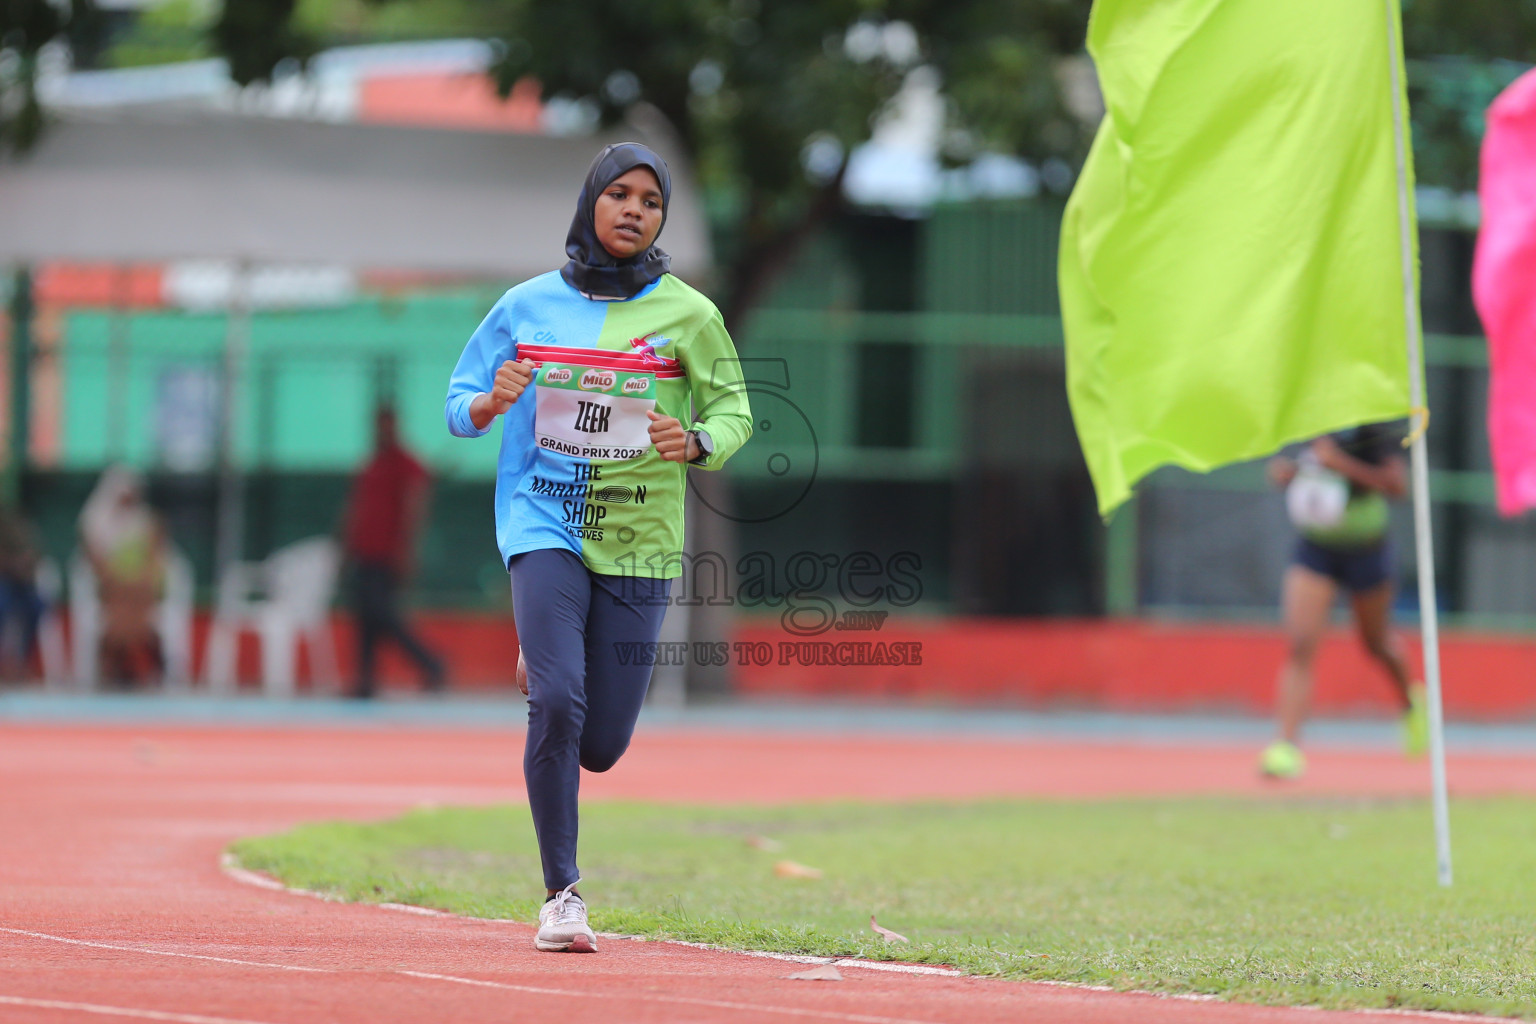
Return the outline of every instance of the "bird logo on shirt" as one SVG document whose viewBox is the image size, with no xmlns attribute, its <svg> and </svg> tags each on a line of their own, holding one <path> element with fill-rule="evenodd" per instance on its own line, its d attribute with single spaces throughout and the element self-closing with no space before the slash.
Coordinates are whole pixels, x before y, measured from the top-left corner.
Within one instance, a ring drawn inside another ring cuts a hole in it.
<svg viewBox="0 0 1536 1024">
<path fill-rule="evenodd" d="M 672 339 L 659 336 L 659 332 L 652 332 L 640 337 L 631 339 L 630 344 L 641 356 L 644 363 L 649 366 L 673 366 L 678 360 L 659 355 L 655 349 L 672 343 Z"/>
</svg>

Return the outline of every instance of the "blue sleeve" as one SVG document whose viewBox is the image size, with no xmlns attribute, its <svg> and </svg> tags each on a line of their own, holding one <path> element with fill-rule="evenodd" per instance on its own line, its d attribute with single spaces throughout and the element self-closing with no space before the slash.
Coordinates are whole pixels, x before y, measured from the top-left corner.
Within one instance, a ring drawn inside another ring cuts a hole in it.
<svg viewBox="0 0 1536 1024">
<path fill-rule="evenodd" d="M 475 427 L 469 415 L 470 406 L 477 395 L 492 391 L 496 370 L 506 361 L 513 358 L 513 345 L 508 304 L 505 296 L 491 310 L 470 338 L 451 376 L 445 407 L 445 416 L 449 431 L 458 437 L 478 437 L 488 433 L 494 422 L 482 430 Z"/>
</svg>

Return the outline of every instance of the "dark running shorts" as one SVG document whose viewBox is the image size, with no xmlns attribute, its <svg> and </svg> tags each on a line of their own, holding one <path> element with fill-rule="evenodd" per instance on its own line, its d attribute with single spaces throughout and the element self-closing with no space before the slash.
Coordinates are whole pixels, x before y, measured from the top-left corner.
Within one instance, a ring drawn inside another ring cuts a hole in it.
<svg viewBox="0 0 1536 1024">
<path fill-rule="evenodd" d="M 1384 541 L 1368 547 L 1339 549 L 1325 547 L 1301 537 L 1298 542 L 1292 562 L 1330 578 L 1352 593 L 1359 593 L 1375 589 L 1391 578 L 1391 560 L 1389 547 Z"/>
</svg>

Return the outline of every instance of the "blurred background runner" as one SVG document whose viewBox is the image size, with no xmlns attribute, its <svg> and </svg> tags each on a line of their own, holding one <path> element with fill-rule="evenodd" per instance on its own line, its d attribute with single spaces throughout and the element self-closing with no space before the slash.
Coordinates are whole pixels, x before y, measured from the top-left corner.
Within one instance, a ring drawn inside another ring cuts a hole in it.
<svg viewBox="0 0 1536 1024">
<path fill-rule="evenodd" d="M 1313 667 L 1338 591 L 1346 591 L 1360 640 L 1373 660 L 1386 672 L 1403 715 L 1403 745 L 1408 755 L 1424 754 L 1428 740 L 1423 685 L 1412 681 L 1400 641 L 1390 630 L 1394 588 L 1391 551 L 1387 538 L 1390 517 L 1389 502 L 1405 496 L 1409 479 L 1398 427 L 1386 424 L 1370 424 L 1320 437 L 1293 458 L 1281 455 L 1270 462 L 1271 479 L 1286 490 L 1287 513 L 1300 535 L 1282 584 L 1282 610 L 1289 650 L 1277 683 L 1278 738 L 1261 754 L 1260 771 L 1276 778 L 1295 778 L 1305 771 L 1305 759 L 1298 746 L 1313 687 Z"/>
</svg>

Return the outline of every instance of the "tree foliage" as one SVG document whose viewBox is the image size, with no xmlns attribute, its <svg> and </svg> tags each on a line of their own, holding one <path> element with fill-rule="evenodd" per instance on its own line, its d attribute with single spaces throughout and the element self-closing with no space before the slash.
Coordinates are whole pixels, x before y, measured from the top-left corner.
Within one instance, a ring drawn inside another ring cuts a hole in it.
<svg viewBox="0 0 1536 1024">
<path fill-rule="evenodd" d="M 1482 58 L 1501 58 L 1530 64 L 1536 61 L 1536 0 L 1401 0 L 1404 23 L 1404 45 L 1410 56 L 1453 55 Z"/>
<path fill-rule="evenodd" d="M 960 162 L 985 149 L 1072 165 L 1085 153 L 1090 129 L 1064 108 L 1059 71 L 1060 58 L 1081 52 L 1089 4 L 1084 0 L 658 0 L 640 4 L 609 0 L 482 0 L 497 27 L 501 55 L 492 71 L 503 92 L 527 76 L 538 80 L 546 94 L 582 104 L 606 124 L 658 112 L 672 128 L 703 182 L 719 239 L 722 303 L 730 320 L 750 306 L 808 232 L 839 206 L 848 154 L 871 136 L 875 122 L 915 68 L 937 77 L 947 107 L 946 155 Z M 264 77 L 292 47 L 286 16 L 261 22 L 246 14 L 253 28 L 220 31 L 219 42 L 240 81 Z M 226 21 L 242 8 L 290 9 L 292 0 L 229 0 Z"/>
<path fill-rule="evenodd" d="M 315 44 L 312 37 L 296 28 L 293 23 L 297 0 L 224 0 L 221 14 L 211 29 L 215 48 L 228 60 L 231 78 L 243 85 L 259 80 L 268 80 L 278 65 L 286 61 L 307 59 L 314 52 Z"/>
<path fill-rule="evenodd" d="M 702 181 L 718 236 L 723 304 L 732 319 L 752 305 L 804 236 L 839 206 L 848 154 L 868 138 L 881 114 L 914 71 L 936 79 L 946 108 L 942 158 L 955 165 L 986 151 L 1012 154 L 1060 172 L 1047 180 L 1064 188 L 1085 152 L 1092 126 L 1067 111 L 1063 61 L 1081 56 L 1090 0 L 651 0 L 642 4 L 600 0 L 226 0 L 209 31 L 211 47 L 228 59 L 233 77 L 242 84 L 269 78 L 283 61 L 302 60 L 324 44 L 368 39 L 367 21 L 424 30 L 438 17 L 466 20 L 466 29 L 497 38 L 500 56 L 491 72 L 504 92 L 526 76 L 538 80 L 548 98 L 562 97 L 609 124 L 658 112 L 673 128 Z M 1419 181 L 1456 188 L 1475 186 L 1477 149 L 1486 102 L 1536 56 L 1536 0 L 1403 0 Z M 33 83 L 39 54 L 50 41 L 67 41 L 78 56 L 100 47 L 100 22 L 89 0 L 0 0 L 0 145 L 25 147 L 42 126 Z M 345 26 L 325 23 L 337 3 L 350 4 Z M 360 20 L 359 1 L 378 13 Z"/>
<path fill-rule="evenodd" d="M 1417 180 L 1460 191 L 1477 188 L 1478 151 L 1485 126 L 1485 112 L 1490 102 L 1527 67 L 1536 63 L 1536 0 L 1404 0 L 1404 45 L 1409 58 L 1409 80 Z"/>
<path fill-rule="evenodd" d="M 42 129 L 43 115 L 36 88 L 38 61 L 45 48 L 51 44 L 67 43 L 70 51 L 87 64 L 100 47 L 102 36 L 102 19 L 92 0 L 69 0 L 65 5 L 49 0 L 0 0 L 0 149 L 25 150 L 35 142 Z"/>
<path fill-rule="evenodd" d="M 983 150 L 1009 153 L 1061 171 L 1054 181 L 1064 186 L 1085 152 L 1091 128 L 1066 111 L 1061 61 L 1082 52 L 1090 0 L 666 0 L 637 4 L 608 0 L 472 0 L 481 23 L 493 25 L 502 52 L 493 72 L 504 92 L 527 75 L 540 81 L 547 96 L 578 100 L 609 124 L 648 108 L 659 111 L 674 128 L 703 181 L 718 234 L 724 306 L 732 319 L 751 306 L 803 237 L 839 205 L 847 154 L 868 138 L 876 120 L 915 68 L 937 76 L 947 115 L 943 157 L 961 164 Z M 1536 56 L 1536 0 L 1402 0 L 1419 181 L 1457 189 L 1475 188 L 1477 153 L 1487 102 Z M 273 21 L 265 34 L 229 34 L 222 43 L 242 77 L 263 77 L 285 49 L 271 44 Z M 293 0 L 229 0 L 232 4 L 275 9 Z M 420 0 L 374 0 L 393 7 Z"/>
</svg>

